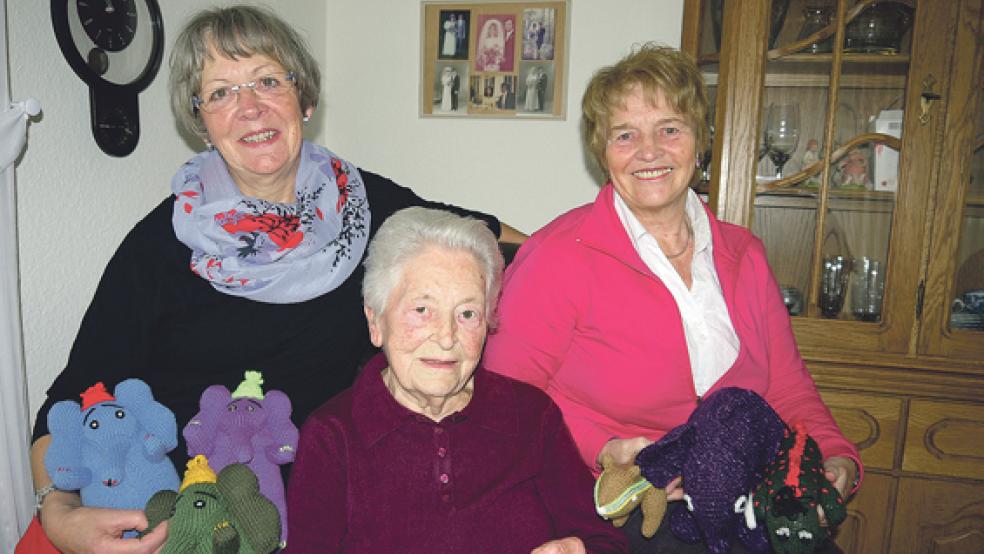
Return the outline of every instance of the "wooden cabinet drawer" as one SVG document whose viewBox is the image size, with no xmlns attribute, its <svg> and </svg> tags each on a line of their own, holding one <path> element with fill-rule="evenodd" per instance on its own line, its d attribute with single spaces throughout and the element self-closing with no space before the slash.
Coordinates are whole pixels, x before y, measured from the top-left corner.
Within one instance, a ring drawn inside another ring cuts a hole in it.
<svg viewBox="0 0 984 554">
<path fill-rule="evenodd" d="M 922 400 L 913 400 L 910 405 L 902 467 L 904 471 L 977 479 L 984 479 L 984 406 L 980 405 Z"/>
<path fill-rule="evenodd" d="M 909 477 L 904 477 L 900 480 L 892 534 L 891 548 L 887 552 L 894 554 L 967 554 L 984 552 L 984 528 L 981 523 L 984 519 L 984 484 L 972 482 L 949 481 Z"/>
<path fill-rule="evenodd" d="M 868 472 L 865 477 L 863 486 L 847 505 L 847 518 L 836 530 L 835 541 L 845 554 L 866 554 L 887 552 L 890 531 L 895 498 L 896 480 L 890 476 Z"/>
<path fill-rule="evenodd" d="M 870 468 L 892 469 L 896 445 L 899 435 L 903 400 L 896 398 L 820 389 L 821 396 L 829 408 L 845 436 L 855 444 L 859 450 L 865 467 Z"/>
</svg>

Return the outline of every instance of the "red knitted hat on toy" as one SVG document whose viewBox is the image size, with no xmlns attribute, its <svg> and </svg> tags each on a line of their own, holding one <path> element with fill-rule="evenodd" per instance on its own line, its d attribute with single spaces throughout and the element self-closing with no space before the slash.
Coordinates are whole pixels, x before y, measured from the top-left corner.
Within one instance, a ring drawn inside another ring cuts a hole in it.
<svg viewBox="0 0 984 554">
<path fill-rule="evenodd" d="M 80 394 L 82 401 L 81 410 L 84 411 L 96 404 L 102 402 L 116 399 L 106 389 L 104 384 L 101 382 L 97 382 L 96 384 L 90 387 Z"/>
</svg>

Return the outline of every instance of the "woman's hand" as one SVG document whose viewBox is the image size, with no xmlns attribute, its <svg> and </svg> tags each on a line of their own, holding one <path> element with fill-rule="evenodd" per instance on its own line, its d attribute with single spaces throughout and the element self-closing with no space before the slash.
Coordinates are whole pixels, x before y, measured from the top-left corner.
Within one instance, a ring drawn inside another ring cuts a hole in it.
<svg viewBox="0 0 984 554">
<path fill-rule="evenodd" d="M 628 439 L 621 439 L 615 438 L 608 441 L 599 453 L 596 460 L 596 464 L 601 468 L 601 461 L 605 455 L 610 455 L 614 463 L 622 465 L 629 464 L 634 464 L 637 454 L 644 448 L 654 442 L 644 437 L 636 437 Z"/>
<path fill-rule="evenodd" d="M 823 461 L 825 475 L 841 496 L 845 500 L 849 497 L 850 491 L 857 476 L 858 469 L 854 461 L 850 458 L 839 456 L 833 456 Z"/>
<path fill-rule="evenodd" d="M 841 497 L 846 500 L 850 494 L 850 490 L 857 476 L 858 469 L 856 463 L 850 458 L 839 456 L 835 456 L 829 458 L 824 461 L 824 470 L 825 476 L 839 493 Z M 821 506 L 817 506 L 818 510 L 820 525 L 826 527 L 828 524 L 825 515 Z"/>
<path fill-rule="evenodd" d="M 577 537 L 572 536 L 550 541 L 533 550 L 531 554 L 586 554 L 586 550 L 582 541 Z"/>
<path fill-rule="evenodd" d="M 682 476 L 678 476 L 667 484 L 668 485 L 664 489 L 667 497 L 667 501 L 674 501 L 683 500 L 685 492 L 682 486 Z"/>
<path fill-rule="evenodd" d="M 45 532 L 52 544 L 65 554 L 148 554 L 160 551 L 167 537 L 167 522 L 162 523 L 149 534 L 141 538 L 126 539 L 121 538 L 124 531 L 145 529 L 148 523 L 144 513 L 138 510 L 119 510 L 83 507 L 78 504 L 78 495 L 62 492 L 56 492 L 48 495 L 45 499 L 42 510 L 41 519 Z"/>
</svg>

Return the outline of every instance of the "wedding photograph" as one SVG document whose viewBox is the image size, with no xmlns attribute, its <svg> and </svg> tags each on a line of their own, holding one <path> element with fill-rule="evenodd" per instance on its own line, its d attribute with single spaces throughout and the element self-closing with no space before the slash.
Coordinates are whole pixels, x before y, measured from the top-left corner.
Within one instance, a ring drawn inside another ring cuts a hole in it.
<svg viewBox="0 0 984 554">
<path fill-rule="evenodd" d="M 515 26 L 516 16 L 509 14 L 494 14 L 490 15 L 479 15 L 477 27 L 480 31 L 476 40 L 475 57 L 475 70 L 486 72 L 512 72 L 514 67 L 516 37 Z"/>
<path fill-rule="evenodd" d="M 441 10 L 439 19 L 440 23 L 439 33 L 438 59 L 468 59 L 468 52 L 470 13 L 466 10 Z"/>
<path fill-rule="evenodd" d="M 523 11 L 523 45 L 522 60 L 554 60 L 554 44 L 556 11 L 551 8 L 528 8 Z"/>
<path fill-rule="evenodd" d="M 466 96 L 463 86 L 468 82 L 467 73 L 467 62 L 450 62 L 441 64 L 440 71 L 436 72 L 434 84 L 433 103 L 433 112 L 451 115 L 463 115 L 467 113 Z"/>
</svg>

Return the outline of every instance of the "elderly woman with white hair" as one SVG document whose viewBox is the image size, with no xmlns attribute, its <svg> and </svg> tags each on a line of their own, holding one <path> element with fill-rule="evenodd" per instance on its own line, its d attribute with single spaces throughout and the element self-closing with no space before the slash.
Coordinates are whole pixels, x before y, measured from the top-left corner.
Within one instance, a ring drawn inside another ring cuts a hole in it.
<svg viewBox="0 0 984 554">
<path fill-rule="evenodd" d="M 288 492 L 290 552 L 625 552 L 623 537 L 594 514 L 591 498 L 592 480 L 554 403 L 538 389 L 482 369 L 479 362 L 500 289 L 503 261 L 494 236 L 482 222 L 431 208 L 406 208 L 387 219 L 370 245 L 362 290 L 371 341 L 384 351 L 368 362 L 352 387 L 315 410 L 303 427 Z"/>
</svg>

